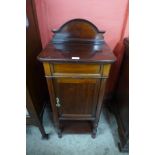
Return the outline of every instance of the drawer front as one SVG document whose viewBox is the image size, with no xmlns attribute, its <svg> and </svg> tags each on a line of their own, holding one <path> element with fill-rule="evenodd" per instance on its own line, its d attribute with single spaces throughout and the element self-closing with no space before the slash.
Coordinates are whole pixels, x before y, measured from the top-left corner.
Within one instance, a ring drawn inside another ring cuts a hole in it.
<svg viewBox="0 0 155 155">
<path fill-rule="evenodd" d="M 58 73 L 99 73 L 101 68 L 99 64 L 54 64 L 53 67 L 53 72 Z"/>
<path fill-rule="evenodd" d="M 106 64 L 102 65 L 96 64 L 54 64 L 46 63 L 45 61 L 44 66 L 45 76 L 63 76 L 61 77 L 68 76 L 75 76 L 79 75 L 80 76 L 84 76 L 89 75 L 89 77 L 92 76 L 99 76 L 108 77 L 110 72 L 111 64 Z"/>
</svg>

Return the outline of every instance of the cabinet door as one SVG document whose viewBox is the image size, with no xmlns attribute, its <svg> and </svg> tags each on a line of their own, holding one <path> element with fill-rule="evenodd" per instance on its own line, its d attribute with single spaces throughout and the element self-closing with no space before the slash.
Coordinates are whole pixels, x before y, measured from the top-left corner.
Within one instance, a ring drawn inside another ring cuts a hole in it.
<svg viewBox="0 0 155 155">
<path fill-rule="evenodd" d="M 56 101 L 60 117 L 71 117 L 75 118 L 75 117 L 79 118 L 86 117 L 93 117 L 95 116 L 95 112 L 98 100 L 98 96 L 100 83 L 100 79 L 82 79 L 64 78 L 58 78 L 54 79 L 54 88 L 56 97 Z"/>
</svg>

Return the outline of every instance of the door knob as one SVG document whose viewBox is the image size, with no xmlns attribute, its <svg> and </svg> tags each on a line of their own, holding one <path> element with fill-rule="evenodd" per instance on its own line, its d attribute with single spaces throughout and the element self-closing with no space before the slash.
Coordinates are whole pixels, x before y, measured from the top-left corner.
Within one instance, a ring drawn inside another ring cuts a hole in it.
<svg viewBox="0 0 155 155">
<path fill-rule="evenodd" d="M 59 107 L 61 106 L 59 98 L 57 96 L 56 101 L 56 107 L 60 108 Z"/>
</svg>

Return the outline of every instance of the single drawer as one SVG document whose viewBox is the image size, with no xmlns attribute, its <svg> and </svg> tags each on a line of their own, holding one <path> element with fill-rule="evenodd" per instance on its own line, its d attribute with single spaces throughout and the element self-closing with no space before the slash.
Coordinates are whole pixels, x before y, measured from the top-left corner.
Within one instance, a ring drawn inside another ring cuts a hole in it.
<svg viewBox="0 0 155 155">
<path fill-rule="evenodd" d="M 100 65 L 98 64 L 53 64 L 53 71 L 56 73 L 99 73 L 100 71 Z"/>
</svg>

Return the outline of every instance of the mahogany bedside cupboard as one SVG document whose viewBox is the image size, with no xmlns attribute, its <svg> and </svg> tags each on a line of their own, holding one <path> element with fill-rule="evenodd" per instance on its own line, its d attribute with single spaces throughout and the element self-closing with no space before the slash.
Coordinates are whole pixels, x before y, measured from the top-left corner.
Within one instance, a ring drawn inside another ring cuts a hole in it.
<svg viewBox="0 0 155 155">
<path fill-rule="evenodd" d="M 46 78 L 50 97 L 53 114 L 54 124 L 57 130 L 59 137 L 62 137 L 62 133 L 73 132 L 92 132 L 92 138 L 96 137 L 97 128 L 102 105 L 104 94 L 106 81 L 109 75 L 111 64 L 115 61 L 115 57 L 112 52 L 108 46 L 105 42 L 103 36 L 104 31 L 99 31 L 97 27 L 89 21 L 82 19 L 74 19 L 67 22 L 61 26 L 59 30 L 53 30 L 54 34 L 53 38 L 42 52 L 41 52 L 37 58 L 43 63 Z"/>
</svg>

